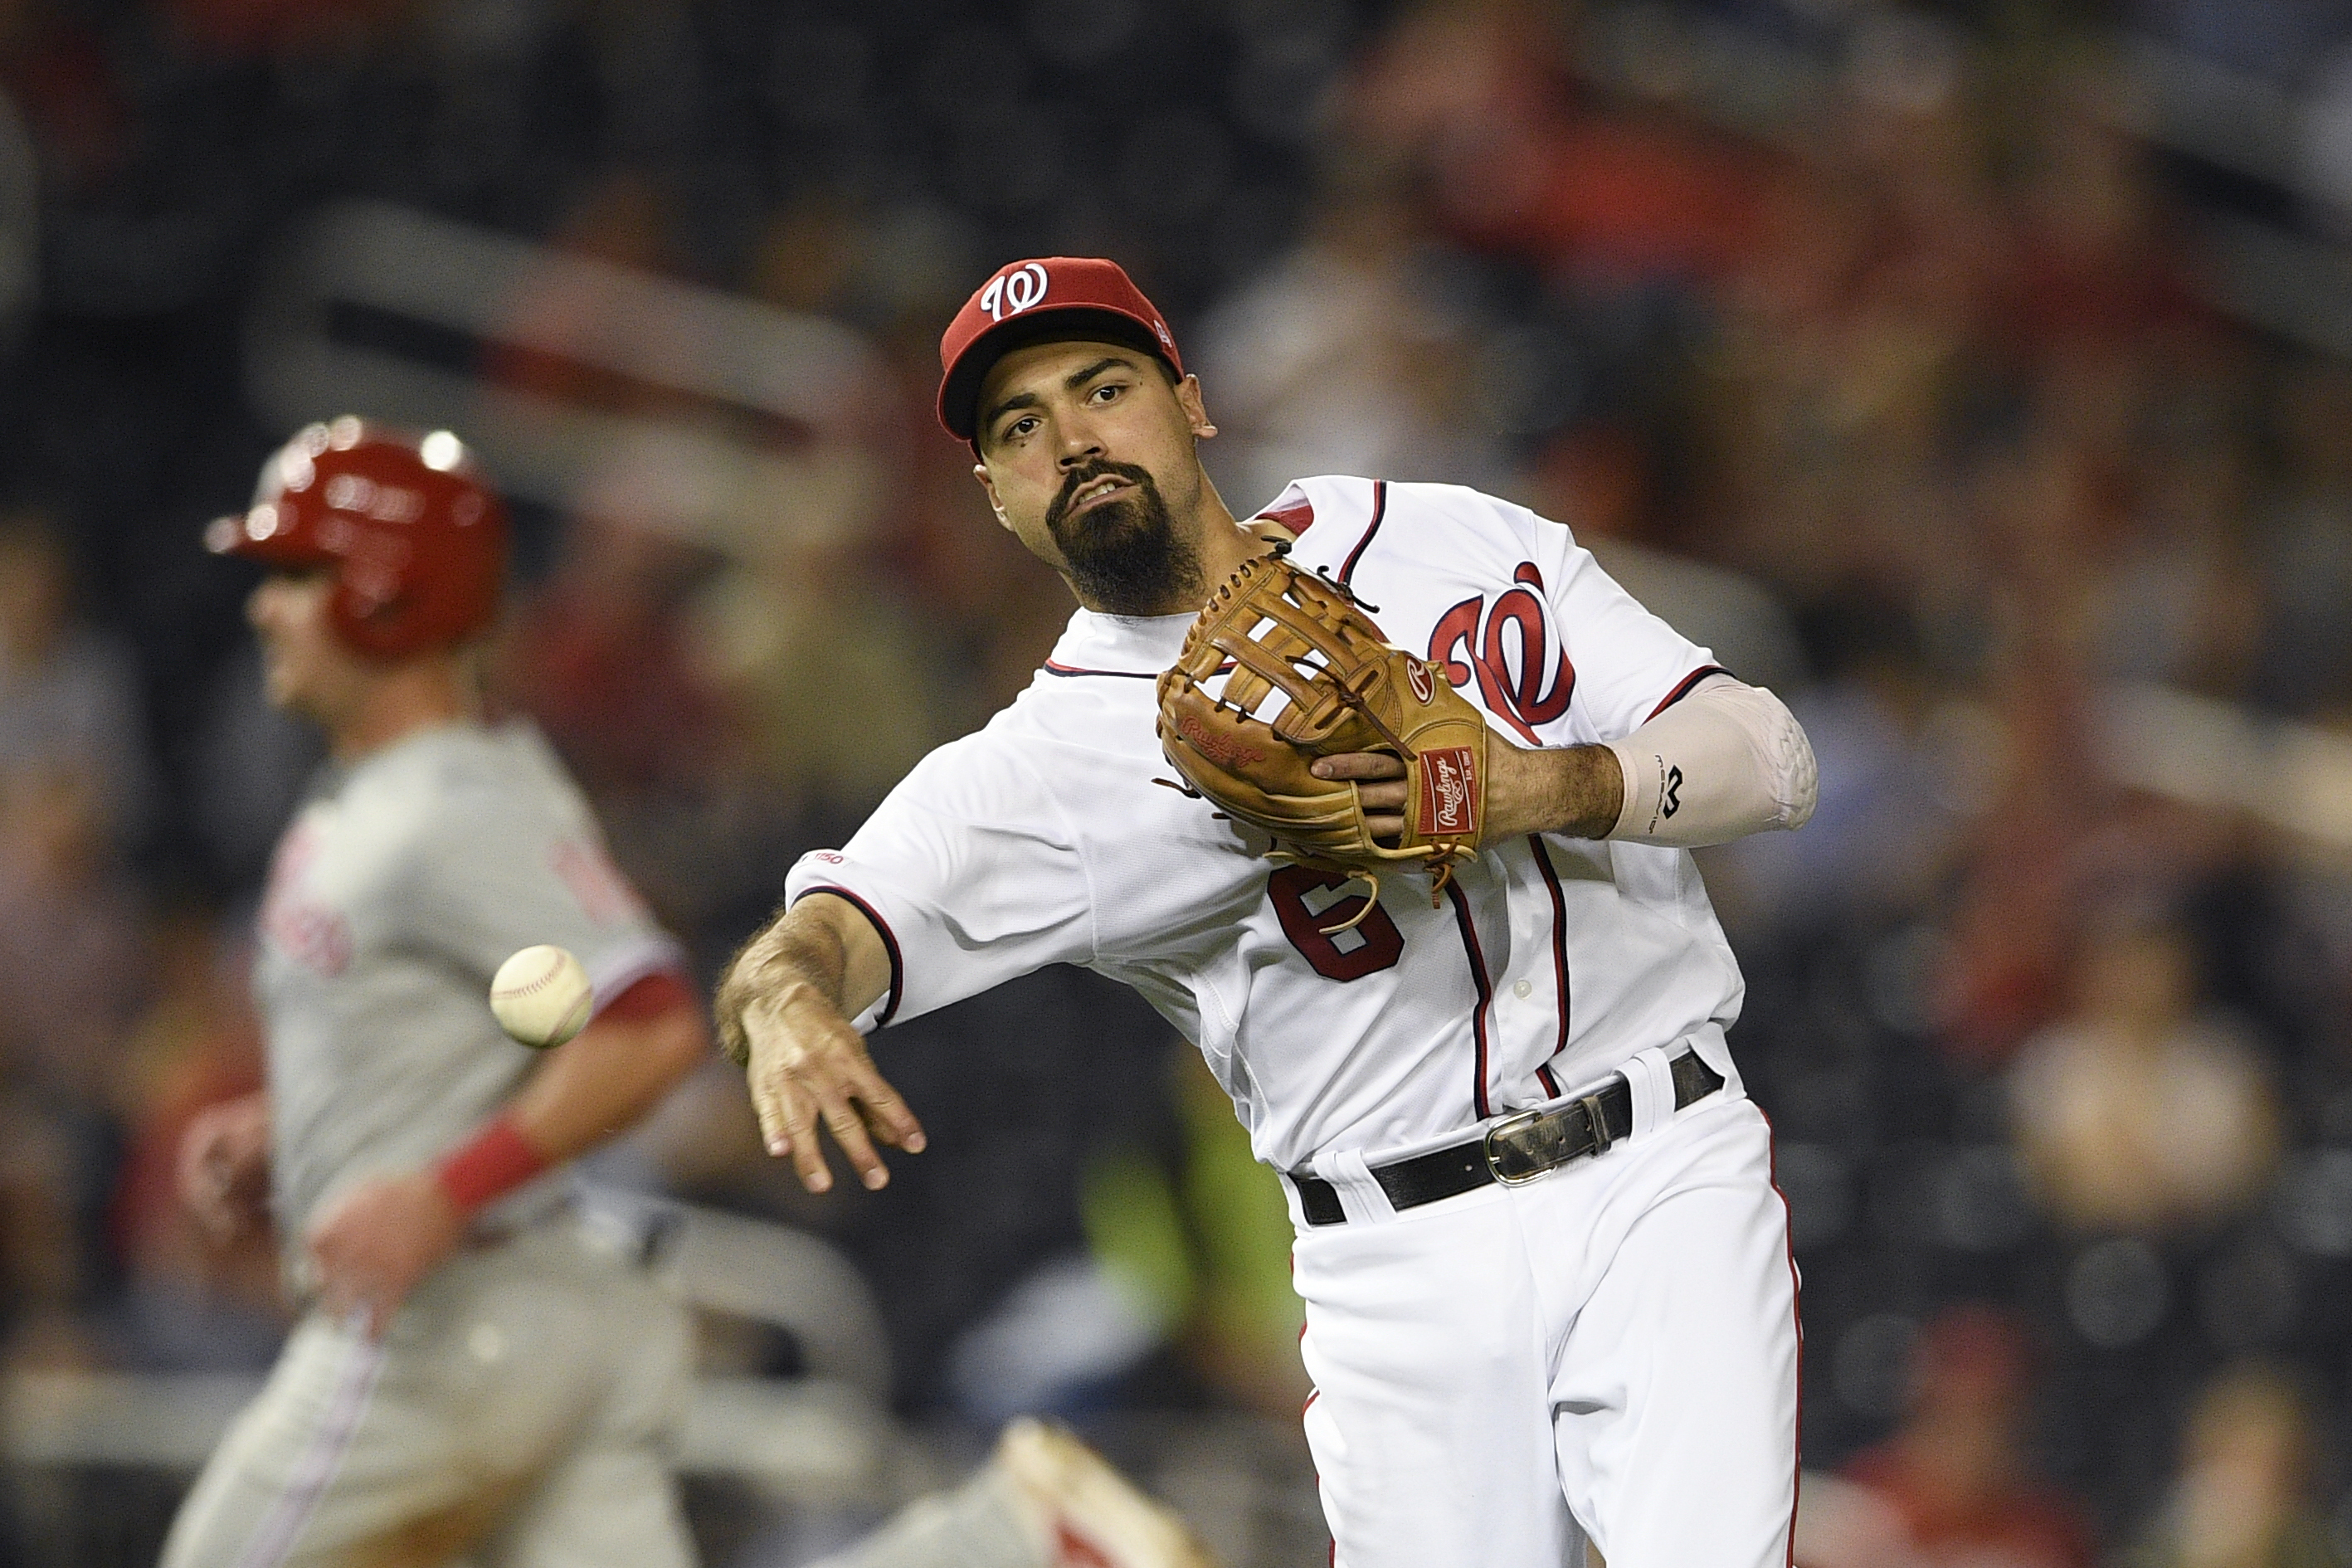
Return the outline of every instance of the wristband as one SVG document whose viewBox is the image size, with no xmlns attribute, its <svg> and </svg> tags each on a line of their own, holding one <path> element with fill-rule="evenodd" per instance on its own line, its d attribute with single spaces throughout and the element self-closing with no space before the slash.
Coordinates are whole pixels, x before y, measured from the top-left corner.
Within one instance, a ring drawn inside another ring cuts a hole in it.
<svg viewBox="0 0 2352 1568">
<path fill-rule="evenodd" d="M 434 1170 L 441 1187 L 461 1212 L 468 1215 L 547 1171 L 551 1163 L 529 1142 L 509 1111 L 501 1113 L 483 1127 L 474 1138 L 444 1158 Z"/>
</svg>

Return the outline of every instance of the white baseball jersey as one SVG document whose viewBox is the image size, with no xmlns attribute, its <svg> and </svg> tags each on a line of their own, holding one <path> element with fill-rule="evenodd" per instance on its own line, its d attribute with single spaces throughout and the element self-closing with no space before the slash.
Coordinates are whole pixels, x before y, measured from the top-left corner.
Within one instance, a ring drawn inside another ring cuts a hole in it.
<svg viewBox="0 0 2352 1568">
<path fill-rule="evenodd" d="M 588 969 L 600 1007 L 649 973 L 683 969 L 682 956 L 609 861 L 588 807 L 535 728 L 460 723 L 421 731 L 347 768 L 326 768 L 279 843 L 261 912 L 255 987 L 267 1028 L 276 1215 L 291 1258 L 321 1200 L 362 1175 L 422 1168 L 468 1137 L 514 1094 L 541 1058 L 504 1036 L 487 1006 L 490 976 L 514 950 L 545 942 L 570 948 Z M 509 1228 L 544 1215 L 564 1201 L 563 1174 L 556 1172 L 505 1197 L 483 1216 L 493 1227 Z"/>
<path fill-rule="evenodd" d="M 1362 884 L 1262 858 L 1266 847 L 1178 789 L 1155 734 L 1155 677 L 1174 661 L 1192 615 L 1124 618 L 1079 610 L 1032 686 L 982 731 L 935 751 L 911 773 L 843 849 L 806 856 L 788 879 L 789 898 L 832 890 L 866 910 L 889 946 L 892 983 L 861 1026 L 919 1015 L 1056 961 L 1082 965 L 1133 985 L 1207 1056 L 1266 1163 L 1303 1171 L 1329 1152 L 1398 1149 L 1597 1080 L 1643 1048 L 1688 1041 L 1737 1089 L 1723 1036 L 1743 997 L 1741 977 L 1688 854 L 1675 849 L 1542 835 L 1491 846 L 1433 903 L 1426 874 L 1384 878 L 1377 910 L 1349 932 L 1324 934 L 1360 908 Z M 1710 657 L 1620 590 L 1563 525 L 1463 487 L 1328 477 L 1297 480 L 1265 513 L 1299 535 L 1292 558 L 1351 587 L 1392 643 L 1426 654 L 1508 741 L 1528 747 L 1595 742 L 1627 735 L 1716 668 Z"/>
</svg>

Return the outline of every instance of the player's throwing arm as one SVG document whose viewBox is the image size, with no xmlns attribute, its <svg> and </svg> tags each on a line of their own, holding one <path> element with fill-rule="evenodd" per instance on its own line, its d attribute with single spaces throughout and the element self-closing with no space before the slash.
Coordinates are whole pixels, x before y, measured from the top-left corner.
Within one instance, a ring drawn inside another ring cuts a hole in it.
<svg viewBox="0 0 2352 1568">
<path fill-rule="evenodd" d="M 834 1179 L 816 1136 L 820 1123 L 831 1133 L 866 1187 L 878 1190 L 889 1178 L 876 1142 L 918 1153 L 925 1147 L 925 1133 L 904 1100 L 880 1075 L 851 1020 L 882 996 L 890 983 L 890 957 L 874 926 L 853 904 L 830 894 L 814 894 L 794 904 L 752 939 L 731 963 L 718 993 L 717 1010 L 724 1049 L 744 1069 L 764 1141 L 772 1155 L 790 1158 L 805 1187 L 814 1194 L 828 1191 Z"/>
</svg>

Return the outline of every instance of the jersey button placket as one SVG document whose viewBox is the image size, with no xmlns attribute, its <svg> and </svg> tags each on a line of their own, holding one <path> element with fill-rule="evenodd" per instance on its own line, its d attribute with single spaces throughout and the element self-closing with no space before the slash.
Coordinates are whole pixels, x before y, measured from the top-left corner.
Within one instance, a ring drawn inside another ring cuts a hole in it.
<svg viewBox="0 0 2352 1568">
<path fill-rule="evenodd" d="M 1512 990 L 1514 995 L 1520 1000 L 1526 1000 L 1531 996 L 1534 985 L 1530 980 L 1523 978 L 1514 984 Z"/>
</svg>

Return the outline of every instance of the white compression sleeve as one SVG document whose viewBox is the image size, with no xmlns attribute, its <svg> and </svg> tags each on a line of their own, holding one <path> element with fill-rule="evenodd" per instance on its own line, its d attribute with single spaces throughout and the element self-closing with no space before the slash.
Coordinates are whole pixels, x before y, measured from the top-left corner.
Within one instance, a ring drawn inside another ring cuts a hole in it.
<svg viewBox="0 0 2352 1568">
<path fill-rule="evenodd" d="M 1769 690 L 1715 675 L 1629 736 L 1608 743 L 1621 763 L 1624 780 L 1623 807 L 1609 837 L 1681 848 L 1723 843 L 1766 829 L 1801 827 L 1811 816 L 1817 797 L 1817 769 L 1811 745 L 1791 712 Z"/>
</svg>

